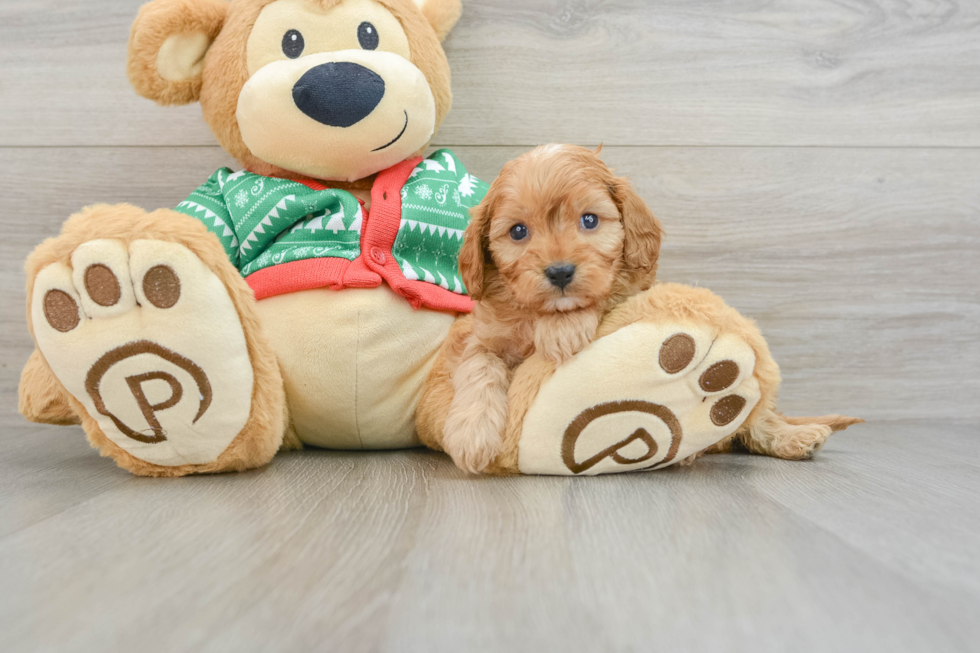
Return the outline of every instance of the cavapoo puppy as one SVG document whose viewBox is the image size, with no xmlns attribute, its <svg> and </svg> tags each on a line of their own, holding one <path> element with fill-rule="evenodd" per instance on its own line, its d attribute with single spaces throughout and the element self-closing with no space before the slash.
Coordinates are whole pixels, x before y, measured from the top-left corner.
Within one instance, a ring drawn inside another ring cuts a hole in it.
<svg viewBox="0 0 980 653">
<path fill-rule="evenodd" d="M 443 446 L 460 468 L 474 473 L 484 470 L 500 450 L 507 416 L 507 396 L 512 370 L 535 351 L 559 365 L 592 342 L 601 316 L 617 303 L 654 283 L 661 238 L 660 224 L 626 179 L 615 176 L 592 150 L 570 145 L 545 145 L 509 162 L 492 184 L 483 202 L 473 209 L 459 257 L 460 273 L 470 296 L 477 302 L 473 312 L 473 328 L 454 363 L 452 378 L 455 393 L 445 425 Z"/>
</svg>

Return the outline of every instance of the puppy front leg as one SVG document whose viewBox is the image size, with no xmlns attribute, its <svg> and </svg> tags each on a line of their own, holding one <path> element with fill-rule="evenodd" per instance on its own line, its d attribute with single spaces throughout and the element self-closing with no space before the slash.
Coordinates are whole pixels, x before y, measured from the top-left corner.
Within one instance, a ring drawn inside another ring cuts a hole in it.
<svg viewBox="0 0 980 653">
<path fill-rule="evenodd" d="M 534 339 L 536 351 L 544 357 L 560 365 L 586 347 L 594 339 L 598 325 L 598 313 L 590 310 L 581 310 L 572 312 L 556 313 L 545 315 L 536 321 Z"/>
<path fill-rule="evenodd" d="M 507 418 L 507 395 L 509 384 L 509 372 L 503 360 L 480 344 L 475 342 L 469 345 L 452 377 L 455 393 L 444 428 L 443 448 L 460 468 L 471 473 L 481 473 L 499 453 L 502 445 L 502 438 Z"/>
</svg>

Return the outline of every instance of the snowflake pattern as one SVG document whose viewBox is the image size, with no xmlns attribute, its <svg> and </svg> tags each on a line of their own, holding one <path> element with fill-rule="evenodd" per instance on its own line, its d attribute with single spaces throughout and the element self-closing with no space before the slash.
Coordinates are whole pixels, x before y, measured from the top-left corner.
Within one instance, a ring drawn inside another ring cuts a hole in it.
<svg viewBox="0 0 980 653">
<path fill-rule="evenodd" d="M 431 188 L 427 185 L 421 183 L 415 190 L 416 195 L 423 200 L 427 200 L 433 197 L 433 192 Z"/>
<path fill-rule="evenodd" d="M 249 194 L 245 190 L 241 189 L 236 193 L 234 198 L 235 204 L 238 208 L 244 208 L 248 204 L 249 200 Z"/>
</svg>

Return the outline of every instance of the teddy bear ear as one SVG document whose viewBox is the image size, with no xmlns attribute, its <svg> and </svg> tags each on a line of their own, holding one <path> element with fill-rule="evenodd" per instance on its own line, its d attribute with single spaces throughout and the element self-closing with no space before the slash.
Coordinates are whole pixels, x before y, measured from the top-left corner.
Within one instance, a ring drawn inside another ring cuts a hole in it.
<svg viewBox="0 0 980 653">
<path fill-rule="evenodd" d="M 141 8 L 132 26 L 129 42 L 127 71 L 130 81 L 139 94 L 162 105 L 179 105 L 197 101 L 200 96 L 205 55 L 222 28 L 229 6 L 228 0 L 153 0 Z"/>
<path fill-rule="evenodd" d="M 460 0 L 413 0 L 435 31 L 440 41 L 444 41 L 460 17 L 462 9 Z"/>
</svg>

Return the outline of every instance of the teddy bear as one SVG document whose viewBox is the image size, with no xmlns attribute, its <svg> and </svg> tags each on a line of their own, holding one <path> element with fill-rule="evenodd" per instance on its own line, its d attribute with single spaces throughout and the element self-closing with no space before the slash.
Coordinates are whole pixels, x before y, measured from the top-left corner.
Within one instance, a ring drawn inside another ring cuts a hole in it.
<svg viewBox="0 0 980 653">
<path fill-rule="evenodd" d="M 448 149 L 422 156 L 451 105 L 450 69 L 442 43 L 460 16 L 460 0 L 153 0 L 141 8 L 131 30 L 127 71 L 137 93 L 166 106 L 198 102 L 217 140 L 242 165 L 242 170 L 219 169 L 175 207 L 148 212 L 130 205 L 94 205 L 67 219 L 60 234 L 40 244 L 27 260 L 27 323 L 36 346 L 21 375 L 19 411 L 30 421 L 82 425 L 91 445 L 133 474 L 166 477 L 245 470 L 265 465 L 281 450 L 309 446 L 340 449 L 439 448 L 452 389 L 446 359 L 468 328 L 471 303 L 457 266 L 469 214 L 489 188 Z M 558 368 L 534 355 L 514 371 L 504 449 L 486 472 L 585 475 L 659 468 L 740 445 L 754 452 L 790 459 L 808 458 L 835 431 L 856 421 L 844 417 L 786 418 L 775 411 L 779 371 L 757 327 L 706 289 L 660 283 L 624 302 L 604 318 L 595 343 Z"/>
</svg>

